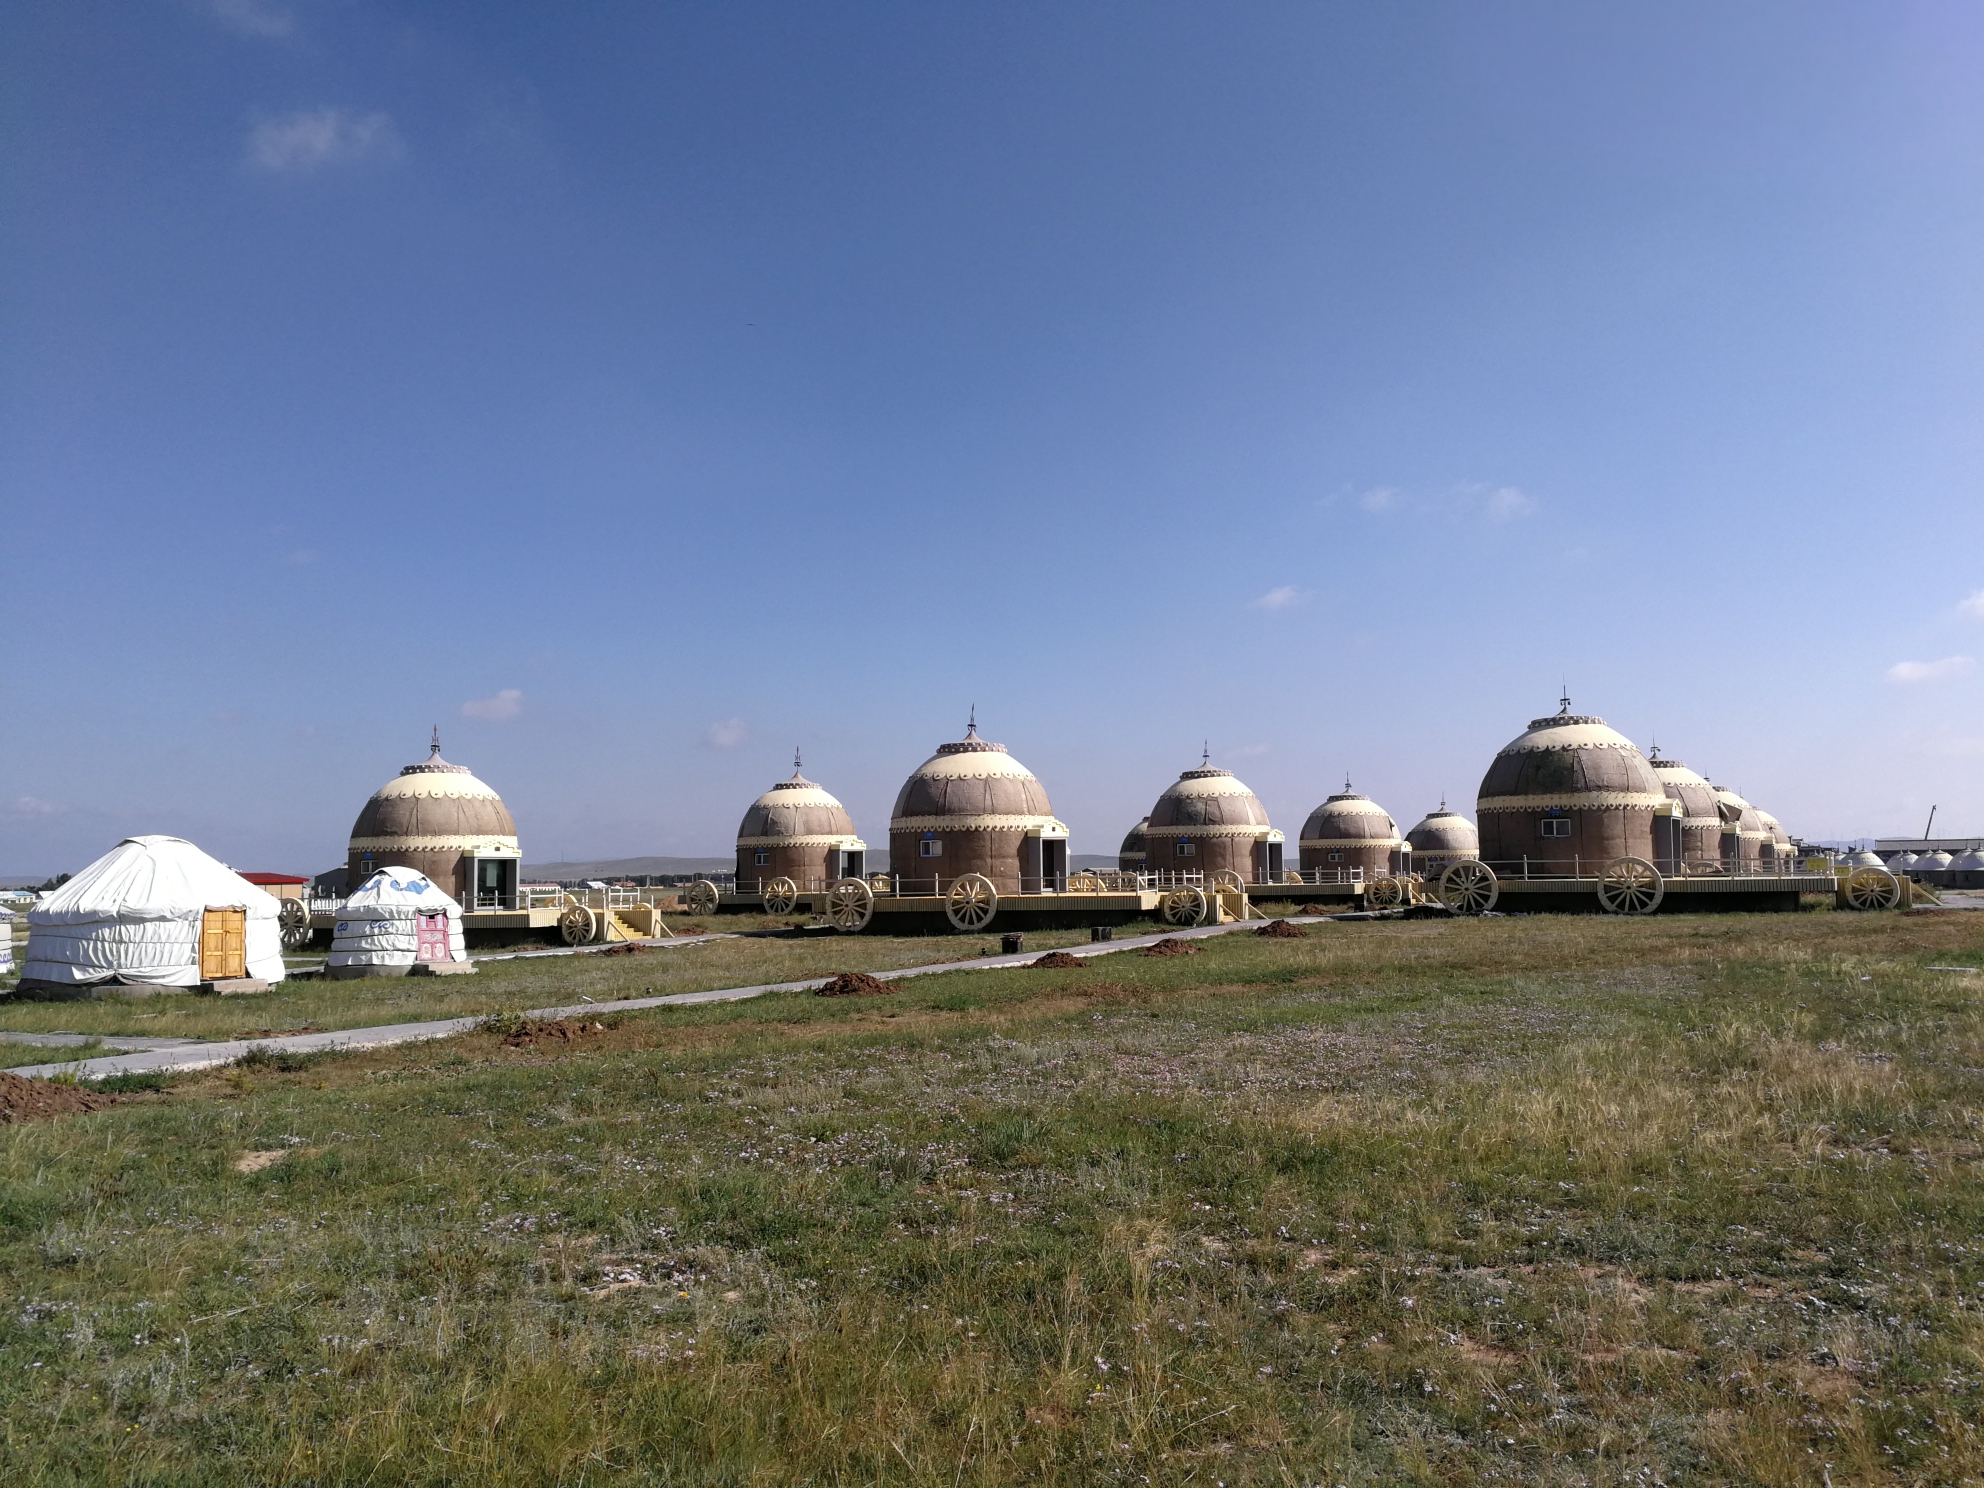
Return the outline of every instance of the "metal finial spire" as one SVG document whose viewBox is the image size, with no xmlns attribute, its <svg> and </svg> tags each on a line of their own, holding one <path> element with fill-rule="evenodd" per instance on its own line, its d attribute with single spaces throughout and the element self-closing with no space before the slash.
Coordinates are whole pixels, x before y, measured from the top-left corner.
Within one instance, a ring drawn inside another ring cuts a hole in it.
<svg viewBox="0 0 1984 1488">
<path fill-rule="evenodd" d="M 439 739 L 438 724 L 435 724 L 432 729 L 431 750 L 431 757 L 439 755 L 441 745 Z"/>
<path fill-rule="evenodd" d="M 800 747 L 796 745 L 794 758 L 795 772 L 799 772 L 802 768 L 801 752 Z"/>
<path fill-rule="evenodd" d="M 1568 693 L 1567 677 L 1562 680 L 1560 698 L 1560 715 L 1568 715 L 1571 703 Z"/>
<path fill-rule="evenodd" d="M 1202 767 L 1209 766 L 1209 739 L 1202 742 Z"/>
<path fill-rule="evenodd" d="M 967 737 L 975 737 L 975 701 L 971 706 L 968 724 Z"/>
</svg>

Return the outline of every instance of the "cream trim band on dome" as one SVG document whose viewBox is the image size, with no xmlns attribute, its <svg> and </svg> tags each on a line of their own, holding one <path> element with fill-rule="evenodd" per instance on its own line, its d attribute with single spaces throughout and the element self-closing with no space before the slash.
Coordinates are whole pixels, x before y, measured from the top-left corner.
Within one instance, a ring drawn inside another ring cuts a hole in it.
<svg viewBox="0 0 1984 1488">
<path fill-rule="evenodd" d="M 1065 835 L 1067 829 L 1055 818 L 1030 815 L 1009 815 L 985 814 L 965 816 L 923 816 L 892 819 L 889 825 L 890 832 L 937 830 L 1004 830 L 1058 832 Z"/>
<path fill-rule="evenodd" d="M 1297 845 L 1301 848 L 1354 848 L 1377 847 L 1394 848 L 1404 846 L 1403 838 L 1302 838 Z"/>
<path fill-rule="evenodd" d="M 356 851 L 450 851 L 473 852 L 483 856 L 521 856 L 516 837 L 464 836 L 445 837 L 433 836 L 414 837 L 400 836 L 350 838 L 350 849 Z"/>
<path fill-rule="evenodd" d="M 842 835 L 812 835 L 808 836 L 768 836 L 738 837 L 735 844 L 739 847 L 833 847 L 851 850 L 865 850 L 867 844 L 857 837 Z"/>
<path fill-rule="evenodd" d="M 1146 827 L 1144 831 L 1145 838 L 1196 838 L 1241 837 L 1264 841 L 1270 840 L 1277 835 L 1271 827 L 1233 824 L 1197 827 L 1181 826 Z"/>
<path fill-rule="evenodd" d="M 1508 796 L 1477 799 L 1477 812 L 1546 811 L 1552 809 L 1587 809 L 1610 810 L 1654 809 L 1666 804 L 1669 798 L 1662 794 L 1627 792 L 1592 791 L 1530 796 Z"/>
</svg>

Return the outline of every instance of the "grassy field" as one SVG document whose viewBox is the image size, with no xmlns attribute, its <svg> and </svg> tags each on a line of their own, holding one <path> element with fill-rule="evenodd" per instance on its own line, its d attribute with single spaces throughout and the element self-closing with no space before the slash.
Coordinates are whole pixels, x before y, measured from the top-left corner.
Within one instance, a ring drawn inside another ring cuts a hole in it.
<svg viewBox="0 0 1984 1488">
<path fill-rule="evenodd" d="M 96 1114 L 0 1129 L 0 1448 L 12 1483 L 828 1484 L 1965 1483 L 1984 1479 L 1984 977 L 1925 969 L 1984 963 L 1984 916 L 1791 915 L 1314 925 L 1303 941 L 1226 935 L 1188 959 L 1118 955 L 1081 970 L 933 975 L 882 999 L 787 997 L 635 1015 L 569 1042 L 490 1034 L 279 1070 L 262 1065 L 203 1076 Z M 536 962 L 547 1003 L 572 967 Z"/>
<path fill-rule="evenodd" d="M 809 979 L 848 969 L 875 971 L 997 954 L 998 939 L 972 936 L 898 937 L 807 934 L 799 937 L 749 936 L 634 953 L 481 962 L 474 977 L 307 980 L 280 983 L 266 995 L 236 998 L 203 997 L 189 992 L 149 997 L 53 1002 L 0 1000 L 0 1030 L 201 1038 L 219 1038 L 372 1026 L 580 1003 Z M 0 1068 L 43 1062 L 51 1056 L 36 1046 L 0 1043 Z M 1028 932 L 1027 945 L 1043 951 L 1088 940 L 1087 931 Z M 738 930 L 738 918 L 713 921 L 718 930 Z"/>
</svg>

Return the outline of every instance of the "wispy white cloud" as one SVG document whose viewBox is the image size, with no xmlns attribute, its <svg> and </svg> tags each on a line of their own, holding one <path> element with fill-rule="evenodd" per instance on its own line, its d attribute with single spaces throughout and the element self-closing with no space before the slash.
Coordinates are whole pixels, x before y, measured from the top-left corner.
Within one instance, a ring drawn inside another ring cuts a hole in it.
<svg viewBox="0 0 1984 1488">
<path fill-rule="evenodd" d="M 1498 523 L 1507 522 L 1529 515 L 1536 509 L 1536 501 L 1517 487 L 1505 486 L 1489 491 L 1483 503 L 1483 513 L 1489 521 Z"/>
<path fill-rule="evenodd" d="M 1978 589 L 1957 604 L 1958 613 L 1970 618 L 1984 620 L 1984 589 Z"/>
<path fill-rule="evenodd" d="M 326 166 L 397 157 L 403 148 L 393 121 L 384 113 L 357 114 L 334 108 L 320 108 L 261 119 L 252 124 L 246 147 L 246 159 L 252 167 L 274 173 L 306 171 Z"/>
<path fill-rule="evenodd" d="M 1901 661 L 1888 668 L 1886 675 L 1891 682 L 1902 684 L 1915 684 L 1941 681 L 1966 675 L 1974 669 L 1975 663 L 1972 657 L 1960 655 L 1930 661 Z"/>
<path fill-rule="evenodd" d="M 738 747 L 747 742 L 749 737 L 748 726 L 742 718 L 733 717 L 715 722 L 705 731 L 704 742 L 707 747 L 726 750 Z"/>
<path fill-rule="evenodd" d="M 288 8 L 264 0 L 205 0 L 201 8 L 221 25 L 242 35 L 269 38 L 290 35 L 296 28 L 296 16 Z"/>
<path fill-rule="evenodd" d="M 521 714 L 524 694 L 519 689 L 503 689 L 490 697 L 463 702 L 460 709 L 461 716 L 481 721 L 502 722 L 515 719 Z"/>
<path fill-rule="evenodd" d="M 1226 751 L 1229 757 L 1238 759 L 1263 756 L 1271 752 L 1271 747 L 1264 744 L 1252 744 L 1242 746 Z"/>
<path fill-rule="evenodd" d="M 64 805 L 37 797 L 24 795 L 12 799 L 5 804 L 6 815 L 18 818 L 45 818 L 62 814 L 67 809 Z"/>
<path fill-rule="evenodd" d="M 1272 589 L 1251 602 L 1251 607 L 1268 611 L 1278 611 L 1300 604 L 1306 597 L 1303 591 L 1291 584 Z"/>
<path fill-rule="evenodd" d="M 1360 507 L 1367 512 L 1377 513 L 1390 509 L 1397 504 L 1402 494 L 1398 489 L 1389 487 L 1373 487 L 1359 494 L 1357 500 Z"/>
</svg>

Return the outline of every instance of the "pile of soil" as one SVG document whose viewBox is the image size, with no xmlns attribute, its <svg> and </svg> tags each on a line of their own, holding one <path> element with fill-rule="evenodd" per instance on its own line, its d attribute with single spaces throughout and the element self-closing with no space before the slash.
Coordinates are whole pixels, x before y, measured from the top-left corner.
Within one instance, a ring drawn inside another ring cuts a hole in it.
<svg viewBox="0 0 1984 1488">
<path fill-rule="evenodd" d="M 504 1035 L 503 1042 L 506 1047 L 521 1048 L 549 1045 L 569 1045 L 591 1035 L 605 1031 L 604 1024 L 572 1019 L 541 1021 L 526 1019 L 516 1028 Z"/>
<path fill-rule="evenodd" d="M 622 942 L 614 945 L 596 954 L 605 955 L 630 955 L 638 953 L 655 951 L 660 948 L 654 946 L 632 942 Z"/>
<path fill-rule="evenodd" d="M 1145 947 L 1141 954 L 1148 957 L 1170 957 L 1196 955 L 1201 948 L 1189 942 L 1168 937 Z"/>
<path fill-rule="evenodd" d="M 1253 932 L 1257 937 L 1268 938 L 1306 938 L 1307 932 L 1282 919 L 1276 919 Z"/>
<path fill-rule="evenodd" d="M 815 996 L 862 996 L 885 995 L 893 993 L 894 987 L 864 972 L 843 972 L 817 990 Z"/>
<path fill-rule="evenodd" d="M 117 1103 L 117 1097 L 92 1091 L 80 1086 L 27 1078 L 0 1071 L 0 1124 L 39 1119 L 47 1119 L 62 1115 L 99 1110 Z"/>
<path fill-rule="evenodd" d="M 1063 951 L 1050 951 L 1028 964 L 1034 968 L 1057 969 L 1081 968 L 1086 964 L 1082 959 Z"/>
<path fill-rule="evenodd" d="M 1331 912 L 1323 903 L 1313 902 L 1303 907 L 1300 913 L 1306 916 L 1322 916 Z"/>
</svg>

